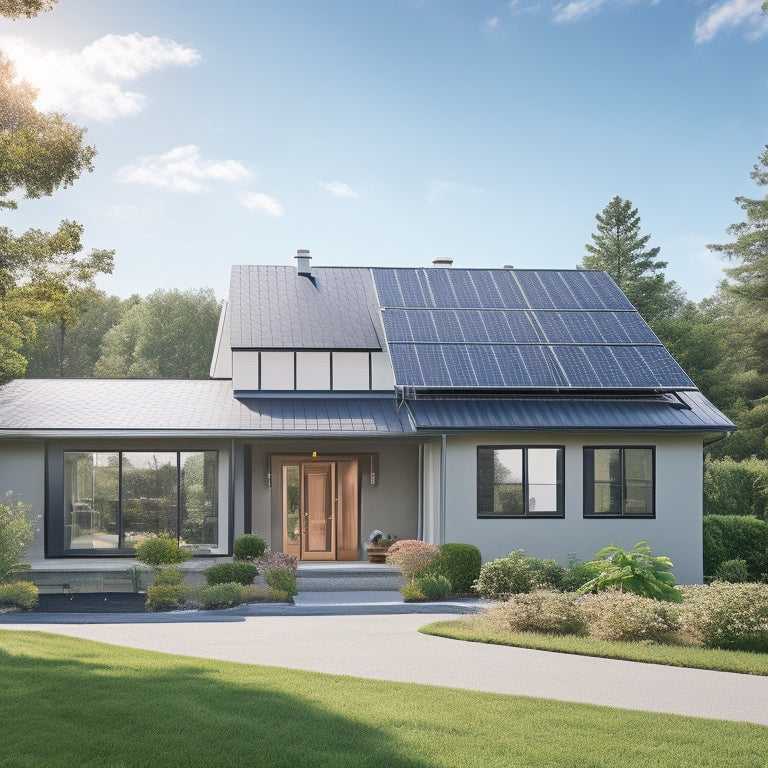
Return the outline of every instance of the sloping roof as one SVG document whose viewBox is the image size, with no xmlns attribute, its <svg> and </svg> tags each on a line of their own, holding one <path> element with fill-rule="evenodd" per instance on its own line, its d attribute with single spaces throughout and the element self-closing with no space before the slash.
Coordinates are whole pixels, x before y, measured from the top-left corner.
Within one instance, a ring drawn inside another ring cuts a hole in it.
<svg viewBox="0 0 768 768">
<path fill-rule="evenodd" d="M 432 398 L 408 401 L 407 406 L 416 429 L 430 431 L 495 431 L 499 430 L 558 431 L 656 431 L 717 433 L 736 429 L 733 424 L 698 392 L 681 392 L 676 395 L 576 397 L 567 395 L 542 397 L 490 398 Z"/>
<path fill-rule="evenodd" d="M 397 386 L 425 389 L 588 390 L 668 390 L 696 388 L 607 273 L 581 270 L 499 270 L 374 268 L 372 272 Z"/>
<path fill-rule="evenodd" d="M 387 435 L 413 431 L 406 415 L 398 413 L 394 398 L 275 398 L 235 399 L 230 380 L 125 380 L 119 379 L 15 380 L 0 388 L 0 435 L 28 434 L 49 435 L 75 433 L 82 434 L 146 433 L 176 435 L 198 434 L 207 435 L 246 436 L 250 433 L 271 435 Z"/>
<path fill-rule="evenodd" d="M 233 349 L 292 349 L 381 350 L 383 337 L 377 304 L 369 271 L 361 268 L 328 267 L 313 269 L 312 279 L 298 274 L 296 268 L 285 266 L 240 265 L 232 267 L 229 304 L 230 322 L 230 344 Z"/>
</svg>

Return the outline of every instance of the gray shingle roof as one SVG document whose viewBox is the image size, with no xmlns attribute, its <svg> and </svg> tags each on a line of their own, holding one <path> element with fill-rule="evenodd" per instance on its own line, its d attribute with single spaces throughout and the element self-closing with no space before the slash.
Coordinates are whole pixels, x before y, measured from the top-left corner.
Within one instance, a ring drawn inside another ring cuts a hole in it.
<svg viewBox="0 0 768 768">
<path fill-rule="evenodd" d="M 299 275 L 295 268 L 286 266 L 237 265 L 232 268 L 230 286 L 230 341 L 232 349 L 337 349 L 380 350 L 383 338 L 377 303 L 368 269 L 331 267 L 313 269 L 312 279 Z"/>
<path fill-rule="evenodd" d="M 106 433 L 123 432 L 176 434 L 205 433 L 235 436 L 249 433 L 334 435 L 358 434 L 375 435 L 412 431 L 406 416 L 400 419 L 394 398 L 279 398 L 235 399 L 230 380 L 125 380 L 117 379 L 15 380 L 0 388 L 0 435 L 27 433 Z"/>
</svg>

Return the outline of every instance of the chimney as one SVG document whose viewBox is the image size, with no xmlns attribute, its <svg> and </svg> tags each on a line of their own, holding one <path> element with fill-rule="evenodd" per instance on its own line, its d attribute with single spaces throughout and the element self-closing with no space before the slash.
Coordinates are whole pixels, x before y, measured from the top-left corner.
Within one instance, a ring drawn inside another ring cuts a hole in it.
<svg viewBox="0 0 768 768">
<path fill-rule="evenodd" d="M 310 251 L 305 249 L 299 249 L 296 256 L 297 264 L 297 271 L 299 275 L 311 278 L 311 274 L 310 259 L 311 261 Z"/>
<path fill-rule="evenodd" d="M 436 267 L 441 267 L 450 268 L 453 264 L 453 259 L 450 257 L 437 257 L 432 260 L 432 265 Z"/>
</svg>

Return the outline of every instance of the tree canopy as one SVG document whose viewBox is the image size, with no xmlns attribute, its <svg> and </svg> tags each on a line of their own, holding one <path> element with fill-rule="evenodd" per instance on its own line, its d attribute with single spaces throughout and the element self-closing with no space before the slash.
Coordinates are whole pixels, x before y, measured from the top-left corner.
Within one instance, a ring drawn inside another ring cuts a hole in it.
<svg viewBox="0 0 768 768">
<path fill-rule="evenodd" d="M 31 18 L 42 12 L 51 10 L 59 0 L 0 0 L 0 15 L 14 19 L 23 16 Z"/>
<path fill-rule="evenodd" d="M 600 213 L 596 214 L 597 230 L 591 237 L 593 242 L 585 245 L 586 253 L 582 260 L 582 266 L 587 269 L 604 270 L 610 275 L 646 320 L 650 322 L 660 315 L 672 313 L 683 301 L 683 293 L 674 282 L 666 280 L 663 271 L 668 262 L 656 260 L 661 248 L 646 248 L 651 235 L 640 235 L 640 217 L 630 201 L 616 195 Z"/>
</svg>

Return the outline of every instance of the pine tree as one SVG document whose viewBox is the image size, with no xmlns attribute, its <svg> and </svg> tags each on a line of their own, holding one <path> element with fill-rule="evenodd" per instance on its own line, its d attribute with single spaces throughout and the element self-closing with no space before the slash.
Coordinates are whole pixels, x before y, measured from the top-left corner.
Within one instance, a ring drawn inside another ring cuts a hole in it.
<svg viewBox="0 0 768 768">
<path fill-rule="evenodd" d="M 593 243 L 584 245 L 587 252 L 582 261 L 582 266 L 587 269 L 604 270 L 610 275 L 645 319 L 650 322 L 657 317 L 673 314 L 683 302 L 682 292 L 674 282 L 666 280 L 663 271 L 668 262 L 657 260 L 660 247 L 645 249 L 651 236 L 640 234 L 640 217 L 630 201 L 616 195 L 597 216 L 597 232 L 592 234 Z"/>
</svg>

